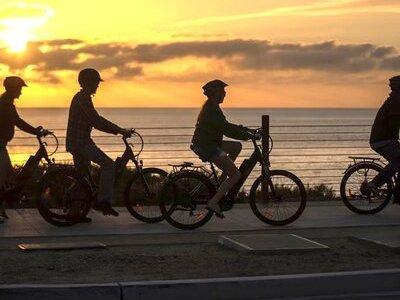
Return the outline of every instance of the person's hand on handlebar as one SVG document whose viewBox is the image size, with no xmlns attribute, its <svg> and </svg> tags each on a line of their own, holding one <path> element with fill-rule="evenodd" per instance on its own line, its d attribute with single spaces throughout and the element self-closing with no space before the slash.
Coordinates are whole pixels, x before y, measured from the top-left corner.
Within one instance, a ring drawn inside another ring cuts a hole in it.
<svg viewBox="0 0 400 300">
<path fill-rule="evenodd" d="M 37 130 L 37 136 L 40 137 L 44 137 L 48 135 L 53 133 L 53 132 L 43 128 L 44 127 L 40 126 L 36 128 Z"/>
<path fill-rule="evenodd" d="M 124 138 L 129 138 L 131 137 L 133 132 L 134 132 L 134 129 L 130 128 L 132 129 L 122 129 L 120 133 Z"/>
<path fill-rule="evenodd" d="M 252 129 L 251 132 L 252 133 L 255 140 L 261 140 L 262 136 L 262 128 L 257 128 L 259 129 Z"/>
</svg>

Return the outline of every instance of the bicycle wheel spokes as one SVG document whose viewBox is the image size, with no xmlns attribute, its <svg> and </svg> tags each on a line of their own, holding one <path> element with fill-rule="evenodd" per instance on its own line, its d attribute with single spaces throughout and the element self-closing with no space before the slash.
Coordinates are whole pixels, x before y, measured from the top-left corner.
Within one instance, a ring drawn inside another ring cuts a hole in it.
<svg viewBox="0 0 400 300">
<path fill-rule="evenodd" d="M 299 217 L 305 208 L 306 200 L 305 188 L 298 177 L 291 173 L 283 170 L 274 170 L 267 176 L 259 177 L 252 186 L 250 197 L 250 204 L 253 211 L 257 217 L 268 224 L 277 225 L 284 225 L 292 222 Z M 265 192 L 262 191 L 264 183 Z"/>
<path fill-rule="evenodd" d="M 181 229 L 193 229 L 203 225 L 211 218 L 212 214 L 205 208 L 208 201 L 215 193 L 214 187 L 208 178 L 201 173 L 193 172 L 180 172 L 173 176 L 168 182 L 163 191 L 163 199 L 162 210 L 165 212 L 167 221 L 174 226 Z"/>
<path fill-rule="evenodd" d="M 174 182 L 177 187 L 177 196 L 175 199 L 175 208 L 174 213 L 170 216 L 177 221 L 183 224 L 192 224 L 198 220 L 205 212 L 205 205 L 210 197 L 206 188 L 203 184 L 192 178 L 182 178 L 181 180 Z"/>
<path fill-rule="evenodd" d="M 159 197 L 163 183 L 167 175 L 165 171 L 155 168 L 148 168 L 141 171 L 143 172 L 135 174 L 130 183 L 129 183 L 125 192 L 125 204 L 130 213 L 136 218 L 145 222 L 152 223 L 161 221 L 163 218 L 159 205 Z"/>
<path fill-rule="evenodd" d="M 87 214 L 90 208 L 91 200 L 91 193 L 90 188 L 80 181 L 80 177 L 71 169 L 56 169 L 46 173 L 43 177 L 41 181 L 37 196 L 37 201 L 39 212 L 46 221 L 57 226 L 69 226 L 74 224 Z"/>
<path fill-rule="evenodd" d="M 70 176 L 56 176 L 46 181 L 43 186 L 41 196 L 42 205 L 45 206 L 49 213 L 53 218 L 61 219 L 65 219 L 66 215 L 68 212 L 71 204 L 69 194 L 76 188 L 77 184 L 76 179 Z"/>
</svg>

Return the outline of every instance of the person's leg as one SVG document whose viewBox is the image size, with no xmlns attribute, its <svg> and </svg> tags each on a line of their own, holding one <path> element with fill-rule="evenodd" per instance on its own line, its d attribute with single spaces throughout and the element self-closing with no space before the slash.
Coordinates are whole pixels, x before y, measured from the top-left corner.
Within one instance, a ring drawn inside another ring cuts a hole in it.
<svg viewBox="0 0 400 300">
<path fill-rule="evenodd" d="M 1 147 L 0 145 L 0 189 L 4 188 L 4 184 L 5 184 L 12 174 L 12 165 L 10 160 L 9 155 L 5 146 Z M 0 199 L 0 222 L 4 221 L 3 219 L 8 217 L 5 211 L 4 206 L 4 199 Z"/>
<path fill-rule="evenodd" d="M 91 162 L 84 154 L 77 152 L 72 153 L 75 168 L 82 177 L 90 176 L 90 168 Z M 81 211 L 82 200 L 82 196 L 86 197 L 86 194 L 81 191 L 82 190 L 76 189 L 78 190 L 72 191 L 72 197 L 78 201 L 71 203 L 73 204 L 66 217 L 75 220 L 78 218 Z M 86 216 L 80 219 L 80 223 L 89 223 L 93 220 Z"/>
<path fill-rule="evenodd" d="M 212 159 L 212 163 L 213 163 L 222 171 L 227 174 L 227 178 L 223 181 L 215 195 L 208 201 L 207 206 L 209 208 L 216 212 L 217 214 L 221 214 L 221 210 L 218 203 L 222 198 L 241 178 L 241 174 L 229 156 L 223 151 L 221 154 Z"/>
<path fill-rule="evenodd" d="M 118 214 L 116 211 L 112 210 L 111 206 L 113 195 L 114 184 L 115 176 L 115 164 L 113 160 L 109 157 L 100 149 L 94 144 L 89 144 L 84 147 L 83 151 L 88 159 L 93 162 L 99 165 L 101 169 L 99 184 L 98 200 L 98 206 L 102 206 L 106 208 L 107 212 L 113 215 L 117 216 Z M 103 213 L 105 212 L 103 209 Z"/>
<path fill-rule="evenodd" d="M 398 141 L 393 141 L 393 142 L 383 147 L 375 149 L 374 150 L 385 158 L 389 162 L 380 173 L 371 180 L 370 184 L 376 187 L 380 186 L 387 180 L 394 176 L 394 174 L 400 170 L 400 145 Z"/>
<path fill-rule="evenodd" d="M 241 142 L 233 141 L 223 141 L 221 145 L 221 150 L 228 154 L 232 161 L 235 162 L 236 159 L 239 155 L 242 149 L 242 145 Z M 222 182 L 227 178 L 227 173 L 225 172 L 223 172 L 219 180 Z"/>
</svg>

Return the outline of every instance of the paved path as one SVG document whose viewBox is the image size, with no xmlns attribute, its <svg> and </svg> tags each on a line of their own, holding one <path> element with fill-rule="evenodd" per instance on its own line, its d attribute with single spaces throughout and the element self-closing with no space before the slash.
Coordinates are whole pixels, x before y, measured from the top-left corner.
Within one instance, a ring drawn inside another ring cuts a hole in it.
<svg viewBox="0 0 400 300">
<path fill-rule="evenodd" d="M 196 230 L 200 232 L 213 232 L 250 230 L 255 231 L 286 229 L 290 230 L 310 228 L 359 227 L 400 225 L 400 205 L 390 205 L 380 213 L 375 215 L 358 215 L 351 212 L 339 202 L 334 205 L 319 204 L 314 203 L 308 206 L 302 216 L 295 222 L 284 227 L 276 227 L 264 224 L 253 215 L 247 204 L 238 205 L 232 210 L 226 213 L 226 218 L 222 220 L 214 217 L 208 224 Z M 71 236 L 134 234 L 161 234 L 182 233 L 183 231 L 173 228 L 167 222 L 163 222 L 156 224 L 148 224 L 142 223 L 133 218 L 124 208 L 120 208 L 120 216 L 116 218 L 112 217 L 106 217 L 96 212 L 91 212 L 90 216 L 94 219 L 91 224 L 80 224 L 70 227 L 56 227 L 44 221 L 35 209 L 9 210 L 8 212 L 10 219 L 3 224 L 0 224 L 0 237 Z"/>
</svg>

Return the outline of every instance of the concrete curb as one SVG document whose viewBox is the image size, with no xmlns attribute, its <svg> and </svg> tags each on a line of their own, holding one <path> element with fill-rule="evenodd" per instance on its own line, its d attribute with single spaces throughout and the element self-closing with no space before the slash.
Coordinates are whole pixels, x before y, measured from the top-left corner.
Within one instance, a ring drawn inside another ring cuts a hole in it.
<svg viewBox="0 0 400 300">
<path fill-rule="evenodd" d="M 116 284 L 70 284 L 38 285 L 34 284 L 28 285 L 0 285 L 0 299 L 9 300 L 42 300 L 46 299 L 57 300 L 75 299 L 96 300 L 121 300 L 121 288 L 119 284 L 115 283 Z"/>
<path fill-rule="evenodd" d="M 18 300 L 23 299 L 54 299 L 58 300 L 71 299 L 155 299 L 172 300 L 189 299 L 193 300 L 216 299 L 220 300 L 229 299 L 253 299 L 306 298 L 320 296 L 336 296 L 340 298 L 352 295 L 361 295 L 389 293 L 396 294 L 400 291 L 400 269 L 391 269 L 389 270 L 379 270 L 308 274 L 248 277 L 220 278 L 183 280 L 149 281 L 132 282 L 109 284 L 33 285 L 0 285 L 0 299 Z"/>
</svg>

